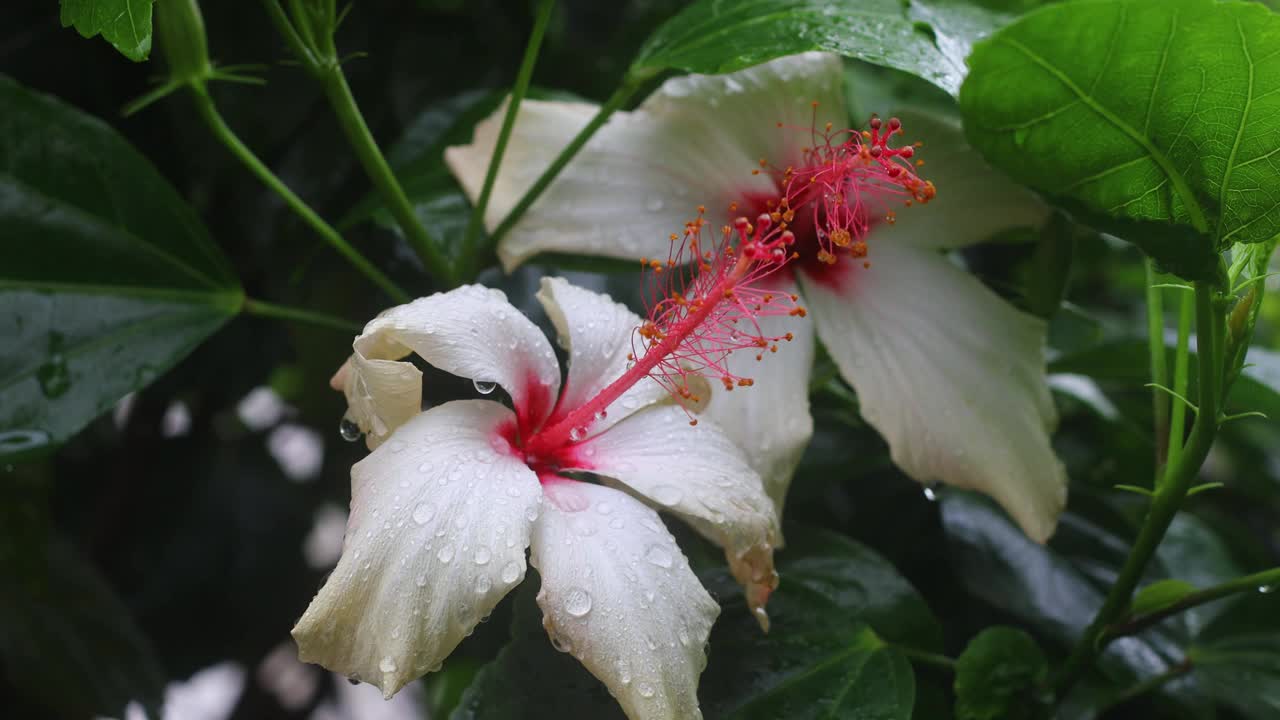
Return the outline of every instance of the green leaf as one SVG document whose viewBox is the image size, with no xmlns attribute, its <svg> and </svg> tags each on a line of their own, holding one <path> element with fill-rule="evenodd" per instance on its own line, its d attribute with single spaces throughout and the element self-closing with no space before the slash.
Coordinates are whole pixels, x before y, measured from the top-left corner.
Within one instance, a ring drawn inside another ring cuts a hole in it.
<svg viewBox="0 0 1280 720">
<path fill-rule="evenodd" d="M 152 381 L 238 312 L 243 297 L 232 271 L 194 213 L 149 162 L 103 122 L 0 76 L 0 206 L 0 225 L 5 228 L 4 262 L 0 266 L 0 458 L 63 442 L 124 395 Z"/>
<path fill-rule="evenodd" d="M 1133 597 L 1129 611 L 1131 615 L 1143 615 L 1162 610 L 1172 605 L 1196 590 L 1195 586 L 1183 580 L 1175 579 L 1165 579 L 1142 587 Z"/>
<path fill-rule="evenodd" d="M 154 0 L 60 0 L 61 9 L 60 18 L 63 27 L 73 26 L 84 38 L 91 38 L 99 34 L 124 55 L 137 63 L 148 58 L 152 44 L 152 13 Z"/>
<path fill-rule="evenodd" d="M 739 719 L 873 718 L 877 720 L 911 720 L 915 685 L 910 663 L 881 638 L 935 649 L 941 642 L 941 629 L 921 598 L 881 556 L 841 536 L 802 528 L 788 528 L 786 552 L 780 556 L 781 585 L 769 601 L 772 631 L 764 635 L 741 598 L 741 590 L 722 567 L 704 574 L 704 583 L 722 602 L 723 609 L 711 634 L 709 663 L 701 679 L 699 695 L 705 718 Z M 605 689 L 570 656 L 553 651 L 532 601 L 536 577 L 518 599 L 512 643 L 480 672 L 451 720 L 505 720 L 549 717 L 619 718 L 623 715 Z"/>
<path fill-rule="evenodd" d="M 1048 662 L 1035 640 L 1025 632 L 1014 628 L 997 626 L 985 629 L 970 642 L 957 660 L 955 682 L 957 720 L 1016 720 L 1029 717 L 1033 707 L 1035 688 L 1047 678 Z"/>
<path fill-rule="evenodd" d="M 1220 702 L 1233 708 L 1249 720 L 1270 720 L 1280 715 L 1280 632 L 1256 633 L 1241 635 L 1194 647 L 1189 654 L 1196 673 L 1212 696 Z"/>
<path fill-rule="evenodd" d="M 34 579 L 13 576 L 12 567 L 0 567 L 0 660 L 10 685 L 57 717 L 123 716 L 124 706 L 135 699 L 154 711 L 162 701 L 165 678 L 150 643 L 135 624 L 119 598 L 90 565 L 66 543 L 59 541 L 49 544 L 44 576 Z"/>
<path fill-rule="evenodd" d="M 974 42 L 1010 19 L 1011 15 L 961 0 L 752 0 L 730 3 L 719 0 L 698 0 L 660 26 L 640 50 L 630 69 L 634 76 L 647 76 L 669 68 L 701 73 L 726 73 L 786 55 L 812 50 L 824 50 L 912 73 L 955 95 L 965 74 L 965 59 Z"/>
<path fill-rule="evenodd" d="M 1280 130 L 1280 55 L 1272 51 L 1280 42 L 1280 18 L 1259 4 L 1205 0 L 1083 0 L 1049 6 L 1027 15 L 975 46 L 959 100 L 970 142 L 995 165 L 1101 227 L 1135 243 L 1171 271 L 1190 279 L 1206 279 L 1217 273 L 1217 253 L 1235 242 L 1263 242 L 1280 232 L 1280 161 L 1276 151 Z"/>
</svg>

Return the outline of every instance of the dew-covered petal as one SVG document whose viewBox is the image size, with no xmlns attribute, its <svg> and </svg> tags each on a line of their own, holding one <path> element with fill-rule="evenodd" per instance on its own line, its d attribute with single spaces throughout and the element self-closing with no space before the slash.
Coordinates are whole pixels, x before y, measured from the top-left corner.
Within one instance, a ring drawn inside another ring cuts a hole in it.
<svg viewBox="0 0 1280 720">
<path fill-rule="evenodd" d="M 712 420 L 702 419 L 693 427 L 686 412 L 675 405 L 656 405 L 632 415 L 605 432 L 580 444 L 575 457 L 585 465 L 579 469 L 592 471 L 640 495 L 658 507 L 676 513 L 709 539 L 724 548 L 730 567 L 746 591 L 748 601 L 763 619 L 763 606 L 777 583 L 772 556 L 778 537 L 778 517 L 759 476 L 750 467 L 744 454 Z"/>
<path fill-rule="evenodd" d="M 543 500 L 536 475 L 508 452 L 499 430 L 516 422 L 511 412 L 498 403 L 482 400 L 449 402 L 414 416 L 352 470 L 352 503 L 342 555 L 337 566 L 293 630 L 301 659 L 379 687 L 388 698 L 409 682 L 433 670 L 525 575 L 525 551 Z"/>
<path fill-rule="evenodd" d="M 555 251 L 630 259 L 669 256 L 669 234 L 678 233 L 704 204 L 713 223 L 727 220 L 727 205 L 749 193 L 776 194 L 775 182 L 767 173 L 753 174 L 763 157 L 781 168 L 800 159 L 800 147 L 812 143 L 813 102 L 818 100 L 817 122 L 842 121 L 841 62 L 837 56 L 806 52 L 724 75 L 683 77 L 669 80 L 634 112 L 616 112 L 567 166 L 518 223 L 499 241 L 498 256 L 508 271 L 537 253 Z M 486 227 L 494 229 L 562 149 L 592 118 L 598 108 L 589 104 L 525 100 L 521 106 L 486 212 Z M 505 112 L 505 105 L 477 126 L 472 144 L 448 148 L 445 160 L 470 197 L 478 196 Z"/>
<path fill-rule="evenodd" d="M 896 213 L 895 224 L 880 223 L 868 234 L 867 242 L 874 249 L 878 244 L 903 243 L 932 248 L 958 248 L 988 240 L 998 232 L 1014 228 L 1040 226 L 1047 218 L 1051 210 L 1034 193 L 987 165 L 978 152 L 968 145 L 959 125 L 938 117 L 918 112 L 900 113 L 907 139 L 924 143 L 917 156 L 926 162 L 918 171 L 921 177 L 933 182 L 938 194 L 924 206 L 906 208 Z"/>
<path fill-rule="evenodd" d="M 765 316 L 757 318 L 762 336 L 779 337 L 791 332 L 793 340 L 779 343 L 777 353 L 745 349 L 734 352 L 727 361 L 727 369 L 735 376 L 753 379 L 754 385 L 726 392 L 717 386 L 702 414 L 711 418 L 742 450 L 751 466 L 763 480 L 765 489 L 781 517 L 787 490 L 800 459 L 812 436 L 813 422 L 809 407 L 809 388 L 815 345 L 815 332 L 811 318 Z M 796 293 L 795 285 L 789 282 L 779 292 Z"/>
<path fill-rule="evenodd" d="M 632 720 L 685 720 L 701 717 L 697 697 L 698 678 L 706 663 L 704 646 L 719 609 L 691 570 L 688 561 L 655 512 L 627 494 L 608 487 L 562 479 L 547 485 L 547 501 L 534 529 L 531 544 L 531 561 L 538 570 L 543 584 L 536 598 L 544 613 L 544 625 L 556 647 L 571 653 L 594 675 L 604 683 Z"/>
<path fill-rule="evenodd" d="M 543 278 L 537 296 L 555 327 L 560 344 L 568 354 L 568 370 L 566 383 L 555 411 L 549 422 L 555 422 L 583 405 L 627 371 L 633 346 L 633 335 L 642 322 L 639 316 L 607 296 L 575 286 L 562 278 Z M 603 416 L 597 415 L 585 432 L 589 434 L 598 433 L 639 409 L 666 398 L 668 393 L 656 382 L 645 376 L 606 408 Z"/>
<path fill-rule="evenodd" d="M 972 276 L 932 250 L 886 242 L 872 247 L 869 270 L 856 263 L 844 263 L 838 280 L 803 281 L 804 295 L 824 345 L 857 392 L 863 417 L 885 437 L 895 463 L 920 483 L 942 482 L 983 492 L 997 500 L 1033 539 L 1043 542 L 1051 535 L 1066 498 L 1066 475 L 1050 444 L 1049 434 L 1056 423 L 1056 413 L 1045 376 L 1045 323 L 1012 307 Z"/>
<path fill-rule="evenodd" d="M 512 306 L 502 292 L 473 284 L 388 309 L 368 324 L 356 339 L 349 371 L 339 373 L 349 405 L 349 415 L 367 435 L 368 447 L 375 448 L 420 408 L 421 374 L 409 362 L 396 362 L 413 352 L 435 367 L 475 381 L 479 390 L 501 386 L 509 392 L 523 427 L 531 427 L 547 417 L 558 391 L 560 379 L 558 362 L 549 343 L 539 328 Z"/>
</svg>

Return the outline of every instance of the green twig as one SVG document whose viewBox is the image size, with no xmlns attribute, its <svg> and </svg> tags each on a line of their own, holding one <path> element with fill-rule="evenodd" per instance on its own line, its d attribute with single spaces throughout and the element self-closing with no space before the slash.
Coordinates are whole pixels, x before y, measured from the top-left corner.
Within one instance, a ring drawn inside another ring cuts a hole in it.
<svg viewBox="0 0 1280 720">
<path fill-rule="evenodd" d="M 561 151 L 548 167 L 530 187 L 512 209 L 508 215 L 490 236 L 490 246 L 487 250 L 494 248 L 502 237 L 506 235 L 576 154 L 613 113 L 622 107 L 640 87 L 642 80 L 628 76 L 588 123 Z"/>
<path fill-rule="evenodd" d="M 262 182 L 283 199 L 285 203 L 348 261 L 397 302 L 408 302 L 409 296 L 350 244 L 331 226 L 285 185 L 240 139 L 226 123 L 203 85 L 191 83 L 190 87 L 198 112 L 216 138 Z"/>
<path fill-rule="evenodd" d="M 1200 352 L 1199 373 L 1199 413 L 1183 450 L 1177 459 L 1166 466 L 1163 480 L 1159 482 L 1138 535 L 1102 606 L 1082 635 L 1054 681 L 1055 695 L 1059 702 L 1106 646 L 1105 630 L 1126 611 L 1134 591 L 1155 551 L 1179 509 L 1210 449 L 1219 425 L 1220 368 L 1214 361 L 1221 336 L 1221 322 L 1215 302 L 1216 286 L 1197 282 L 1195 297 L 1197 343 Z"/>
<path fill-rule="evenodd" d="M 242 307 L 243 312 L 252 315 L 307 323 L 330 328 L 357 333 L 361 331 L 361 325 L 349 321 L 322 313 L 270 303 L 245 297 Z"/>
<path fill-rule="evenodd" d="M 1166 671 L 1148 678 L 1126 689 L 1107 701 L 1103 707 L 1098 710 L 1100 716 L 1110 709 L 1153 691 L 1191 671 L 1193 665 L 1189 659 L 1185 659 Z"/>
<path fill-rule="evenodd" d="M 540 0 L 534 24 L 516 80 L 511 94 L 503 121 L 486 173 L 482 187 L 475 204 L 462 243 L 460 255 L 464 263 L 460 275 L 467 278 L 473 277 L 478 261 L 476 244 L 490 197 L 518 112 L 519 107 L 527 92 L 542 40 L 547 27 L 555 0 Z"/>
<path fill-rule="evenodd" d="M 1180 304 L 1174 375 L 1174 397 L 1180 401 L 1172 403 L 1168 437 L 1168 449 L 1167 464 L 1173 464 L 1181 454 L 1185 439 L 1186 408 L 1195 408 L 1186 399 L 1189 382 L 1189 345 L 1190 331 L 1195 305 L 1195 297 L 1191 295 L 1183 295 Z"/>
<path fill-rule="evenodd" d="M 955 672 L 957 664 L 956 660 L 945 655 L 933 653 L 899 645 L 892 645 L 892 647 L 913 662 L 940 668 L 950 672 Z"/>
<path fill-rule="evenodd" d="M 1169 380 L 1164 338 L 1163 292 L 1156 281 L 1158 277 L 1153 261 L 1147 257 L 1145 264 L 1147 281 L 1146 295 L 1151 377 L 1152 384 L 1156 386 L 1167 386 Z M 1152 394 L 1154 429 L 1156 441 L 1156 457 L 1157 479 L 1166 459 L 1170 409 L 1170 400 L 1158 391 Z"/>
<path fill-rule="evenodd" d="M 1131 617 L 1122 622 L 1109 626 L 1103 638 L 1110 639 L 1136 634 L 1167 618 L 1194 607 L 1244 592 L 1251 592 L 1259 589 L 1280 586 L 1280 567 L 1237 578 L 1212 587 L 1192 592 L 1166 607 L 1146 614 Z"/>
</svg>

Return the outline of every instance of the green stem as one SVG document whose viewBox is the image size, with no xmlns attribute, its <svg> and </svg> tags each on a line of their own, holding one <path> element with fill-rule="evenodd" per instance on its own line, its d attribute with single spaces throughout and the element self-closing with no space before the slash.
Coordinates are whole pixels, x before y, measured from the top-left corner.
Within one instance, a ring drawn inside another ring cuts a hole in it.
<svg viewBox="0 0 1280 720">
<path fill-rule="evenodd" d="M 343 130 L 371 181 L 378 189 L 387 207 L 431 274 L 437 279 L 451 286 L 455 283 L 455 274 L 440 246 L 419 220 L 408 198 L 374 139 L 350 89 L 340 65 L 335 63 L 325 68 L 319 76 L 322 86 Z"/>
<path fill-rule="evenodd" d="M 1133 546 L 1103 603 L 1058 674 L 1055 684 L 1056 697 L 1060 701 L 1106 645 L 1105 630 L 1126 611 L 1134 591 L 1155 551 L 1179 509 L 1211 447 L 1219 425 L 1220 370 L 1212 361 L 1216 356 L 1220 325 L 1214 301 L 1215 286 L 1197 282 L 1195 289 L 1196 328 L 1201 360 L 1199 364 L 1199 411 L 1184 450 L 1176 461 L 1168 464 L 1162 481 L 1157 484 L 1151 503 Z"/>
<path fill-rule="evenodd" d="M 262 182 L 275 193 L 319 235 L 333 247 L 349 262 L 397 302 L 408 302 L 409 296 L 344 239 L 340 234 L 285 185 L 238 137 L 221 116 L 203 84 L 191 84 L 192 95 L 198 112 L 216 138 Z"/>
<path fill-rule="evenodd" d="M 1134 617 L 1108 628 L 1105 635 L 1108 639 L 1137 634 L 1169 617 L 1194 607 L 1240 593 L 1254 591 L 1260 588 L 1280 587 L 1280 567 L 1237 578 L 1212 587 L 1190 593 L 1171 605 L 1156 611 Z"/>
<path fill-rule="evenodd" d="M 542 41 L 556 0 L 540 0 L 534 24 L 508 104 L 502 125 L 488 167 L 481 190 L 475 204 L 462 242 L 461 253 L 465 265 L 461 274 L 469 278 L 474 274 L 477 263 L 475 248 L 484 216 L 492 191 L 517 115 L 519 107 L 527 92 Z"/>
<path fill-rule="evenodd" d="M 1187 397 L 1189 381 L 1189 342 L 1192 319 L 1195 309 L 1195 299 L 1189 294 L 1184 292 L 1181 299 L 1174 372 L 1174 391 L 1183 398 Z M 1167 464 L 1173 464 L 1181 454 L 1185 439 L 1185 425 L 1188 408 L 1185 402 L 1174 397 L 1171 401 L 1171 415 L 1168 433 L 1168 447 Z"/>
<path fill-rule="evenodd" d="M 937 667 L 951 672 L 955 672 L 957 664 L 956 660 L 947 656 L 898 645 L 893 645 L 892 647 L 910 660 L 917 663 Z"/>
<path fill-rule="evenodd" d="M 1168 388 L 1168 373 L 1164 337 L 1163 288 L 1153 287 L 1158 284 L 1158 275 L 1152 260 L 1148 257 L 1145 261 L 1146 275 L 1146 294 L 1151 376 L 1151 382 Z M 1157 478 L 1166 460 L 1170 409 L 1170 400 L 1165 393 L 1157 388 L 1152 391 L 1154 430 L 1157 445 L 1156 450 Z"/>
<path fill-rule="evenodd" d="M 588 123 L 561 151 L 555 159 L 531 186 L 512 209 L 508 215 L 490 236 L 490 249 L 496 246 L 500 239 L 507 234 L 535 201 L 539 198 L 559 173 L 615 111 L 625 104 L 639 88 L 642 82 L 638 79 L 628 76 Z"/>
<path fill-rule="evenodd" d="M 1100 716 L 1110 709 L 1160 688 L 1167 683 L 1188 673 L 1192 668 L 1191 660 L 1184 660 L 1166 671 L 1146 679 L 1128 688 L 1109 700 L 1099 711 Z"/>
<path fill-rule="evenodd" d="M 243 312 L 252 315 L 307 323 L 330 328 L 357 333 L 361 331 L 361 325 L 322 313 L 270 303 L 245 297 L 242 307 Z"/>
</svg>

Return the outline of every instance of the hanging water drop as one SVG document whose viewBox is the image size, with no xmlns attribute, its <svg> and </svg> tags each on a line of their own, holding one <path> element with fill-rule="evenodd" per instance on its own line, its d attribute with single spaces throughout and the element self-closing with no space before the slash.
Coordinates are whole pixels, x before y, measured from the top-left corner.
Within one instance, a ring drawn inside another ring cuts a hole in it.
<svg viewBox="0 0 1280 720">
<path fill-rule="evenodd" d="M 590 612 L 592 605 L 592 600 L 590 594 L 584 589 L 575 587 L 570 589 L 567 594 L 565 600 L 565 608 L 568 613 L 575 617 L 582 617 L 586 615 Z"/>
<path fill-rule="evenodd" d="M 359 426 L 355 421 L 348 417 L 343 417 L 339 425 L 339 433 L 342 439 L 348 442 L 353 442 L 357 440 L 361 437 L 362 433 Z"/>
<path fill-rule="evenodd" d="M 926 485 L 923 490 L 923 493 L 926 499 L 930 502 L 936 502 L 938 498 L 937 487 L 936 485 Z"/>
<path fill-rule="evenodd" d="M 491 394 L 497 387 L 497 382 L 475 379 L 473 382 L 474 389 L 479 393 L 485 395 Z"/>
<path fill-rule="evenodd" d="M 1276 586 L 1272 585 L 1262 585 L 1257 588 L 1259 593 L 1266 594 L 1272 593 L 1276 590 Z"/>
</svg>

